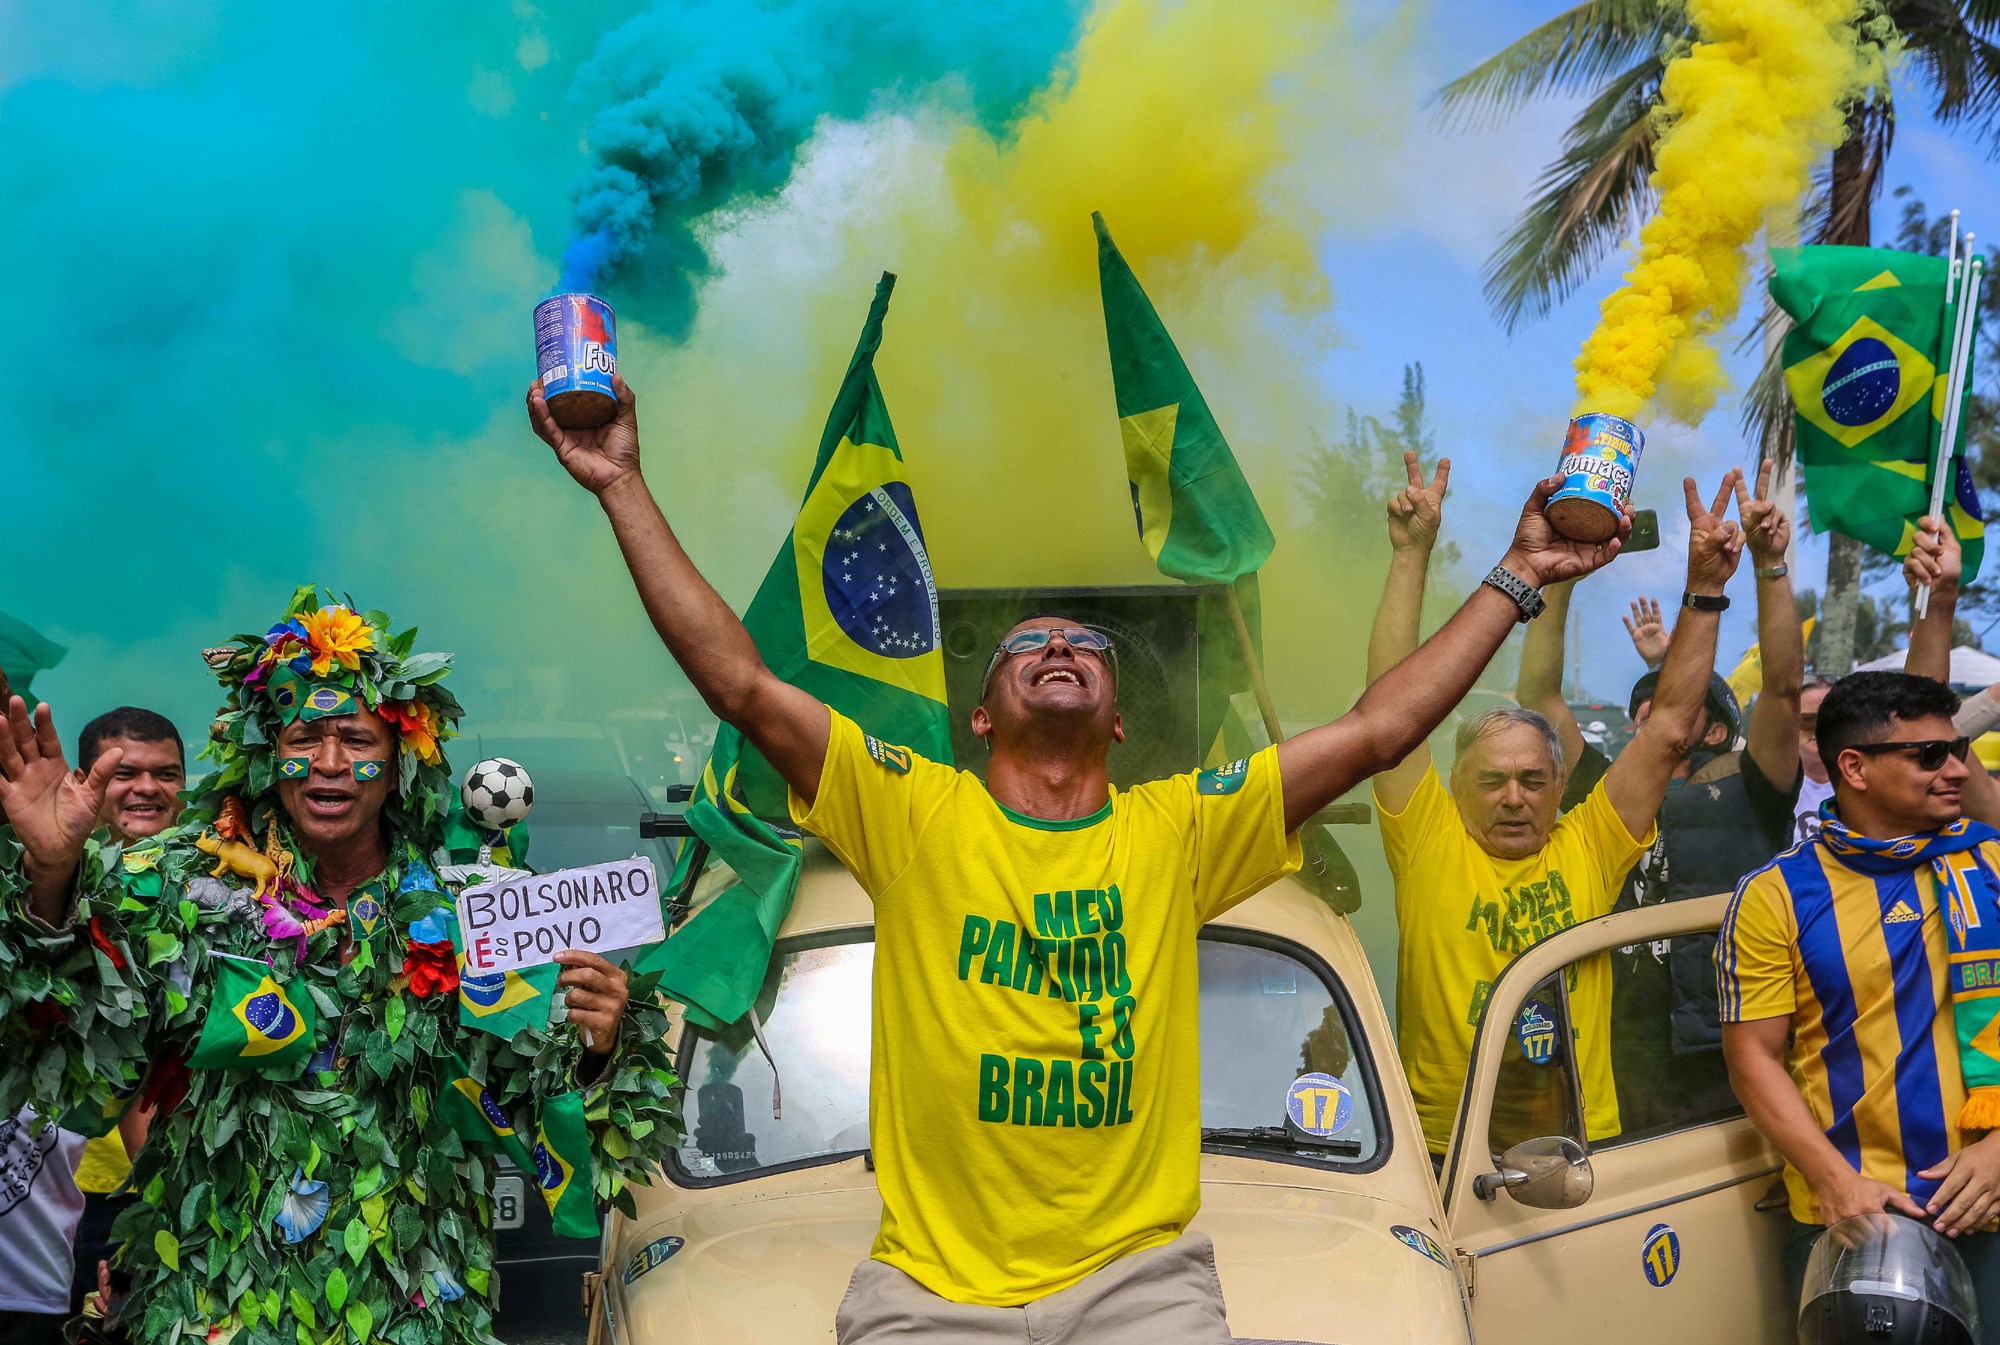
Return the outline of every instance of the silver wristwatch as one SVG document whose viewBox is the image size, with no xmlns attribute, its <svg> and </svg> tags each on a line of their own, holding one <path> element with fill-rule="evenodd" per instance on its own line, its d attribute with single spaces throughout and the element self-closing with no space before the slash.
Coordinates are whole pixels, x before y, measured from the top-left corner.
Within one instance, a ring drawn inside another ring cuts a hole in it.
<svg viewBox="0 0 2000 1345">
<path fill-rule="evenodd" d="M 1520 613 L 1519 620 L 1523 622 L 1531 621 L 1545 610 L 1546 604 L 1541 591 L 1532 587 L 1505 567 L 1497 565 L 1484 578 L 1482 582 L 1495 588 L 1514 601 Z"/>
</svg>

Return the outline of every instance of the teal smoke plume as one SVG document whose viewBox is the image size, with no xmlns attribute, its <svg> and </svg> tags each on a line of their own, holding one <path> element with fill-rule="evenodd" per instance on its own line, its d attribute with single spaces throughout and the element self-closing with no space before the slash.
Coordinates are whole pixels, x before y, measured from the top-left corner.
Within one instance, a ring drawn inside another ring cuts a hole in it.
<svg viewBox="0 0 2000 1345">
<path fill-rule="evenodd" d="M 607 34 L 576 75 L 573 95 L 593 112 L 585 134 L 594 162 L 573 189 L 574 233 L 563 255 L 561 289 L 598 290 L 615 277 L 626 276 L 646 293 L 648 321 L 670 336 L 684 336 L 695 313 L 697 283 L 712 268 L 700 233 L 704 218 L 725 207 L 739 208 L 772 198 L 789 180 L 797 154 L 822 118 L 855 118 L 884 102 L 917 98 L 947 100 L 994 131 L 1002 131 L 1056 74 L 1080 24 L 1084 0 L 991 0 L 981 5 L 911 4 L 906 0 L 662 0 Z"/>
</svg>

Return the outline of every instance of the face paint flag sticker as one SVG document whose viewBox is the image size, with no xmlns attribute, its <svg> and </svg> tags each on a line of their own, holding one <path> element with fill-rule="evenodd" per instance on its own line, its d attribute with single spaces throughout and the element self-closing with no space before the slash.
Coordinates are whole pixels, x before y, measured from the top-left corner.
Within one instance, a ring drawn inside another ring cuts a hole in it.
<svg viewBox="0 0 2000 1345">
<path fill-rule="evenodd" d="M 1298 1077 L 1289 1088 L 1286 1101 L 1287 1115 L 1293 1125 L 1308 1134 L 1322 1138 L 1334 1135 L 1346 1127 L 1352 1118 L 1353 1102 L 1351 1093 L 1338 1079 L 1325 1073 L 1311 1072 Z"/>
</svg>

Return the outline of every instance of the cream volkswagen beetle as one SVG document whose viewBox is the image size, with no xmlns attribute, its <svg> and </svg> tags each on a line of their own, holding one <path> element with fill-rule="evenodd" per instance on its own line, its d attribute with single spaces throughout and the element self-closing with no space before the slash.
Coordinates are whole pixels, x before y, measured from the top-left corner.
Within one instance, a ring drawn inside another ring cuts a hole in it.
<svg viewBox="0 0 2000 1345">
<path fill-rule="evenodd" d="M 1200 942 L 1202 1206 L 1193 1226 L 1212 1237 L 1233 1331 L 1239 1336 L 1358 1345 L 1479 1341 L 1483 1345 L 1788 1341 L 1793 1336 L 1778 1255 L 1779 1159 L 1739 1110 L 1677 1105 L 1671 1059 L 1625 1070 L 1619 1088 L 1645 1089 L 1648 1129 L 1587 1141 L 1579 1076 L 1571 1057 L 1567 968 L 1590 957 L 1663 954 L 1667 939 L 1711 935 L 1721 922 L 1725 896 L 1635 910 L 1572 927 L 1519 955 L 1489 991 L 1449 1152 L 1437 1169 L 1426 1149 L 1383 999 L 1351 920 L 1298 880 L 1283 881 L 1206 926 Z M 637 1216 L 607 1218 L 600 1271 L 585 1281 L 593 1345 L 784 1345 L 833 1340 L 834 1316 L 855 1264 L 868 1254 L 881 1210 L 869 1155 L 868 1099 L 872 910 L 861 890 L 817 842 L 806 840 L 806 871 L 756 1006 L 762 1040 L 745 1024 L 720 1033 L 676 1027 L 688 1136 L 651 1188 L 636 1188 Z"/>
</svg>

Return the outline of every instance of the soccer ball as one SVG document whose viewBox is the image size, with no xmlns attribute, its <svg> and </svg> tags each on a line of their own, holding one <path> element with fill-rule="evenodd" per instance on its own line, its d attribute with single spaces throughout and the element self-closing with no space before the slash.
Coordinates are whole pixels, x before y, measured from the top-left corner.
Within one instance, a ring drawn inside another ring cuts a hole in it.
<svg viewBox="0 0 2000 1345">
<path fill-rule="evenodd" d="M 461 789 L 461 798 L 467 818 L 477 827 L 489 831 L 501 831 L 526 817 L 533 804 L 534 790 L 531 777 L 519 763 L 504 758 L 491 758 L 479 762 L 468 770 Z"/>
</svg>

